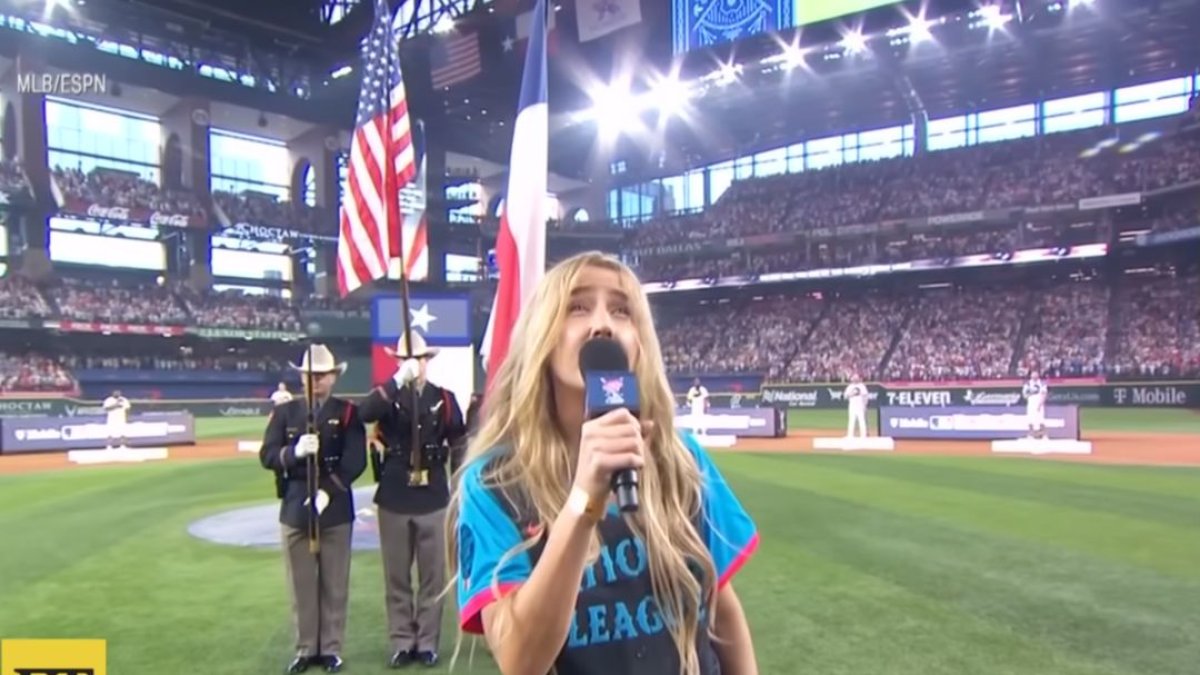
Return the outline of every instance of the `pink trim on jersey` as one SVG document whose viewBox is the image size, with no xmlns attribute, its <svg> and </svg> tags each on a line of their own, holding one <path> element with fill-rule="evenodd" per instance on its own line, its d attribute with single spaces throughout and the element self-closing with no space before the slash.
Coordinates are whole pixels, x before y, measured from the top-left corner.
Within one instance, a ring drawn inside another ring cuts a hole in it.
<svg viewBox="0 0 1200 675">
<path fill-rule="evenodd" d="M 495 594 L 491 585 L 472 596 L 460 613 L 460 626 L 464 632 L 480 635 L 484 635 L 484 629 L 482 623 L 482 610 L 487 606 L 511 593 L 521 586 L 524 582 L 505 582 L 499 584 L 499 595 Z"/>
<path fill-rule="evenodd" d="M 718 580 L 718 590 L 727 585 L 744 564 L 753 556 L 757 549 L 760 542 L 760 535 L 756 532 L 751 539 L 742 550 L 734 559 Z"/>
</svg>

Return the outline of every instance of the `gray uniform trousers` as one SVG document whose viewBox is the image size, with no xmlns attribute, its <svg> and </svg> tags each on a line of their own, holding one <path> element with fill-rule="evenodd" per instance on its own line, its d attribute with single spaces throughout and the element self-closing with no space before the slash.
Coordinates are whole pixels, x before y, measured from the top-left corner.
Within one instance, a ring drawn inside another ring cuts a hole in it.
<svg viewBox="0 0 1200 675">
<path fill-rule="evenodd" d="M 378 521 L 384 568 L 389 637 L 393 650 L 438 651 L 444 600 L 439 597 L 446 588 L 445 540 L 445 509 L 422 515 L 400 514 L 378 508 Z M 412 570 L 415 559 L 420 584 L 414 600 Z"/>
<path fill-rule="evenodd" d="M 296 654 L 304 656 L 327 655 L 340 655 L 343 647 L 347 616 L 353 523 L 320 529 L 320 595 L 318 600 L 317 577 L 317 562 L 309 547 L 307 531 L 283 525 L 282 532 L 284 554 L 292 596 L 292 607 L 296 633 Z"/>
</svg>

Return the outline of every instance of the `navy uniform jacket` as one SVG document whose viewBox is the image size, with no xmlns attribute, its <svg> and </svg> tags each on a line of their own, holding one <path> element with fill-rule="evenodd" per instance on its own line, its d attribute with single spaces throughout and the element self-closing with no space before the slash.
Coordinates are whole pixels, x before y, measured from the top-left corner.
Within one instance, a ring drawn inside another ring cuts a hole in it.
<svg viewBox="0 0 1200 675">
<path fill-rule="evenodd" d="M 429 485 L 410 488 L 408 481 L 412 458 L 411 426 L 413 421 L 411 385 L 401 389 L 390 379 L 386 384 L 375 388 L 362 402 L 362 419 L 368 423 L 377 422 L 376 434 L 386 448 L 385 455 L 376 467 L 378 485 L 374 501 L 380 507 L 394 513 L 422 515 L 447 507 L 449 499 L 449 477 L 459 466 L 465 451 L 466 431 L 462 413 L 453 393 L 427 381 L 418 397 L 419 442 L 422 454 L 422 467 L 429 470 Z"/>
<path fill-rule="evenodd" d="M 353 403 L 331 396 L 318 410 L 315 419 L 320 445 L 317 461 L 320 473 L 319 488 L 329 494 L 329 503 L 320 516 L 320 527 L 325 528 L 352 522 L 356 516 L 351 484 L 359 478 L 366 468 L 366 439 L 365 428 Z M 260 452 L 260 461 L 264 467 L 276 473 L 281 501 L 280 522 L 302 530 L 307 527 L 309 515 L 307 479 L 309 458 L 295 458 L 294 443 L 306 430 L 307 404 L 302 398 L 275 407 L 268 422 Z"/>
<path fill-rule="evenodd" d="M 567 638 L 553 666 L 557 675 L 659 675 L 680 672 L 679 658 L 654 599 L 645 544 L 636 537 L 612 505 L 598 526 L 602 544 L 599 559 L 584 572 Z M 534 528 L 530 520 L 517 513 L 512 505 L 523 501 L 484 483 L 490 453 L 467 466 L 461 475 L 462 509 L 456 528 L 460 570 L 457 586 L 460 625 L 466 633 L 483 634 L 482 609 L 498 599 L 492 586 L 494 578 L 501 597 L 521 586 L 531 574 L 544 543 L 544 533 Z M 706 453 L 689 433 L 682 436 L 697 461 L 703 481 L 702 508 L 696 525 L 716 568 L 718 589 L 724 587 L 757 549 L 759 539 L 756 527 Z M 702 675 L 720 675 L 721 668 L 707 630 L 701 630 L 696 640 Z M 532 549 L 504 559 L 506 552 L 529 538 L 542 539 Z"/>
</svg>

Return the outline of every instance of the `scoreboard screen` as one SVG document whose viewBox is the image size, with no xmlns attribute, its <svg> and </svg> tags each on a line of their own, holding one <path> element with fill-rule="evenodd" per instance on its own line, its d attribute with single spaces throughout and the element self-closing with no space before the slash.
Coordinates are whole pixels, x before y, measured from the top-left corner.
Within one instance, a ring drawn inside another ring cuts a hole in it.
<svg viewBox="0 0 1200 675">
<path fill-rule="evenodd" d="M 674 52 L 680 54 L 696 49 L 703 49 L 719 43 L 736 41 L 757 34 L 789 29 L 861 12 L 886 5 L 898 4 L 900 0 L 673 0 L 672 24 Z"/>
</svg>

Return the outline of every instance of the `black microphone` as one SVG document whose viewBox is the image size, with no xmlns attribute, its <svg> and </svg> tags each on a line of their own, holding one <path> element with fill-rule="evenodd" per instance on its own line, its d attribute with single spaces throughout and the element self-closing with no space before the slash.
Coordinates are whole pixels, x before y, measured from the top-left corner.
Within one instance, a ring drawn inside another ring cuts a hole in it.
<svg viewBox="0 0 1200 675">
<path fill-rule="evenodd" d="M 585 419 L 590 421 L 611 411 L 622 408 L 628 409 L 636 418 L 640 414 L 640 404 L 637 378 L 629 369 L 628 358 L 620 343 L 610 338 L 597 337 L 588 341 L 581 350 L 579 362 L 585 385 Z M 612 487 L 616 494 L 619 509 L 623 512 L 637 511 L 639 507 L 638 494 L 639 475 L 636 469 L 626 469 L 613 474 Z"/>
</svg>

